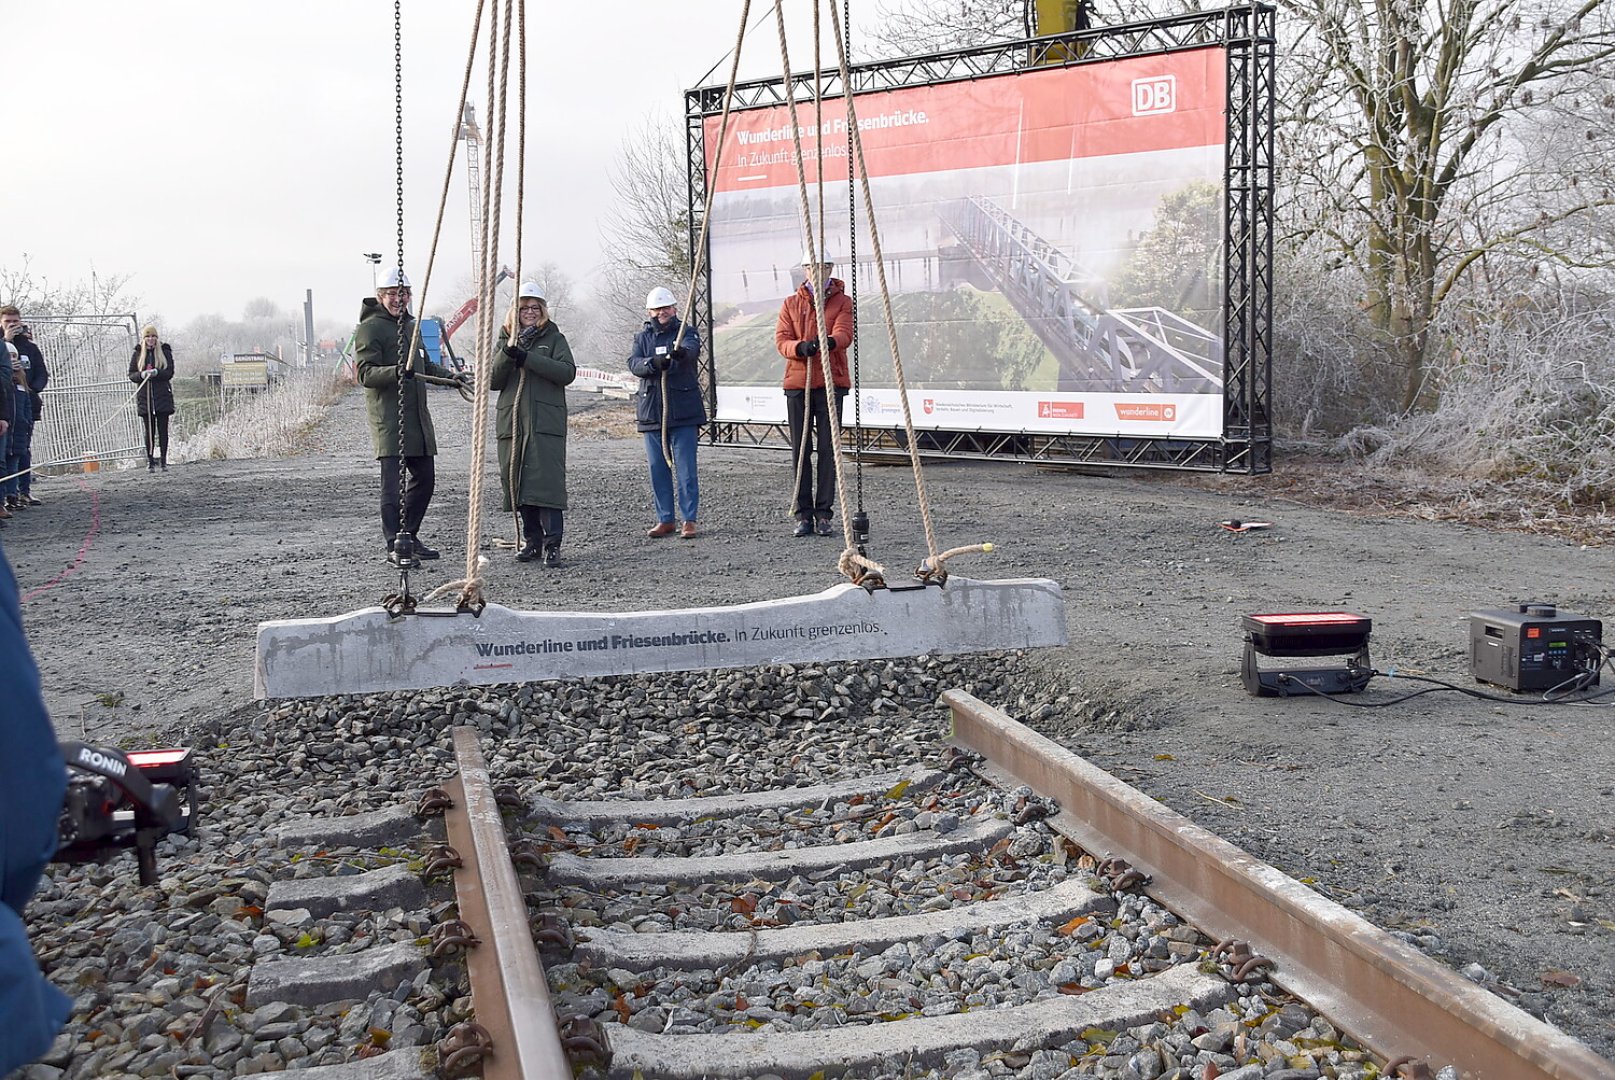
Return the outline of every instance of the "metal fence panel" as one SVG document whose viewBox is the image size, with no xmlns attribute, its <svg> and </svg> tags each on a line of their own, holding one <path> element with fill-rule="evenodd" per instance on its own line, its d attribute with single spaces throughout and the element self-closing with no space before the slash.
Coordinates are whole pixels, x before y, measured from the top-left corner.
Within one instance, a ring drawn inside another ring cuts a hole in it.
<svg viewBox="0 0 1615 1080">
<path fill-rule="evenodd" d="M 33 457 L 37 468 L 143 457 L 144 443 L 134 397 L 137 388 L 127 380 L 127 368 L 137 340 L 138 321 L 133 313 L 29 317 L 27 321 L 44 356 L 52 378 L 43 395 L 43 413 L 33 436 Z"/>
</svg>

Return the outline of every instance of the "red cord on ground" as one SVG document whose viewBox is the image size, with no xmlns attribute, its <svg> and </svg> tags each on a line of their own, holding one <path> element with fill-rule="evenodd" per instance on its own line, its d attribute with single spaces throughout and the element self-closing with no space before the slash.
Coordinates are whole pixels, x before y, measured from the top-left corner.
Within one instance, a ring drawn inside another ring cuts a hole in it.
<svg viewBox="0 0 1615 1080">
<path fill-rule="evenodd" d="M 20 601 L 25 604 L 37 596 L 51 589 L 75 573 L 83 563 L 99 530 L 99 494 L 81 477 L 77 477 L 80 488 L 88 492 L 90 499 L 90 524 L 72 563 L 49 581 L 24 593 Z"/>
</svg>

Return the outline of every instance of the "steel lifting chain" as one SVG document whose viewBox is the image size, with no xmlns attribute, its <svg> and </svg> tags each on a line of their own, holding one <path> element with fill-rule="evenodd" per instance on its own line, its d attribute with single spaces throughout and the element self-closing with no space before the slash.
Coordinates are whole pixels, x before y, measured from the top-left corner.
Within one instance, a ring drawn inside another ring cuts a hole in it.
<svg viewBox="0 0 1615 1080">
<path fill-rule="evenodd" d="M 849 251 L 848 286 L 851 300 L 852 332 L 848 355 L 852 368 L 855 432 L 854 452 L 855 456 L 856 510 L 853 517 L 853 531 L 859 554 L 867 556 L 869 521 L 864 502 L 864 458 L 865 438 L 861 410 L 861 379 L 858 326 L 859 309 L 857 241 L 856 219 L 857 207 L 854 158 L 850 151 L 847 155 L 849 216 L 848 227 Z M 850 0 L 843 0 L 843 23 L 846 28 L 847 46 L 850 50 L 851 23 Z"/>
<path fill-rule="evenodd" d="M 400 572 L 399 592 L 385 600 L 384 607 L 393 616 L 413 613 L 415 604 L 409 588 L 408 571 L 415 566 L 413 536 L 407 532 L 405 517 L 405 416 L 406 373 L 410 368 L 409 346 L 405 331 L 406 304 L 397 319 L 397 351 L 396 378 L 398 454 L 396 464 L 398 527 L 392 542 L 395 564 Z M 404 138 L 403 134 L 401 0 L 394 0 L 395 132 L 396 248 L 396 262 L 399 291 L 403 289 L 405 246 L 404 167 Z"/>
</svg>

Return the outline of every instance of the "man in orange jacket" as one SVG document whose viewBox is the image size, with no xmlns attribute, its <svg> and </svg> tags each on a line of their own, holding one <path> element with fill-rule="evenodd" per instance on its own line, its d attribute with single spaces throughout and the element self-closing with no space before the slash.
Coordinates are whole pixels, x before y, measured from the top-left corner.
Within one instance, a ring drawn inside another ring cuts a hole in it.
<svg viewBox="0 0 1615 1080">
<path fill-rule="evenodd" d="M 783 381 L 796 479 L 793 506 L 795 536 L 832 535 L 831 519 L 834 507 L 836 474 L 828 401 L 820 347 L 828 352 L 837 422 L 842 414 L 842 404 L 851 384 L 846 351 L 853 334 L 853 306 L 841 280 L 831 277 L 833 265 L 829 260 L 815 264 L 810 252 L 803 255 L 804 282 L 782 305 L 776 325 L 776 348 L 787 361 Z M 822 296 L 826 338 L 821 345 L 815 307 Z M 809 461 L 817 450 L 816 467 Z"/>
</svg>

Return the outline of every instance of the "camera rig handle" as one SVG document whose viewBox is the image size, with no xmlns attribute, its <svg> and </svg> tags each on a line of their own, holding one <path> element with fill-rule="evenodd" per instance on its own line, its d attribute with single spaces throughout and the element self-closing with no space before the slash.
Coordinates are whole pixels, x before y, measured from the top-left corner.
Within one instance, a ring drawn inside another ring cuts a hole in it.
<svg viewBox="0 0 1615 1080">
<path fill-rule="evenodd" d="M 69 770 L 69 784 L 59 820 L 57 862 L 97 861 L 124 847 L 135 848 L 141 885 L 157 884 L 155 842 L 172 832 L 189 831 L 194 804 L 194 776 L 189 749 L 123 752 L 75 741 L 62 742 L 61 751 Z"/>
</svg>

